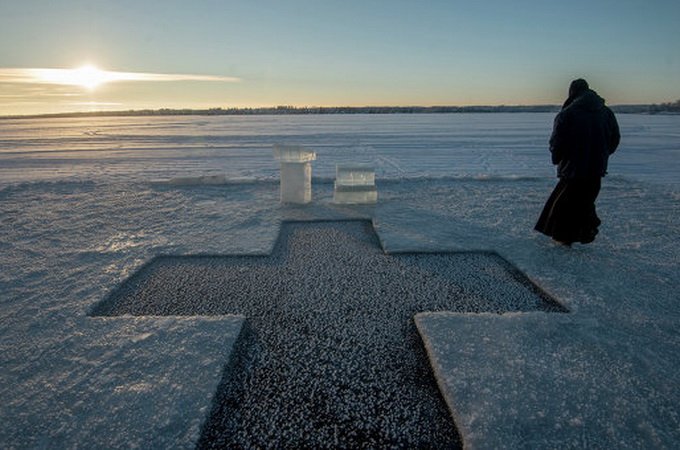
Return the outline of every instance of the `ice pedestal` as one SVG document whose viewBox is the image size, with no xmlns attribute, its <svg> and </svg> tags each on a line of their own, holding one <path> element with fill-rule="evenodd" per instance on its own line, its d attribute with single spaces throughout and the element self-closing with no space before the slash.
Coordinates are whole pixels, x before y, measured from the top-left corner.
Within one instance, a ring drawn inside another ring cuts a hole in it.
<svg viewBox="0 0 680 450">
<path fill-rule="evenodd" d="M 295 146 L 284 146 L 276 145 L 274 148 L 274 158 L 281 162 L 280 185 L 280 194 L 281 202 L 286 203 L 307 203 L 311 201 L 311 166 L 310 162 L 316 159 L 316 153 L 308 148 Z"/>
<path fill-rule="evenodd" d="M 368 165 L 338 165 L 336 168 L 336 177 L 334 193 L 334 203 L 339 204 L 373 204 L 377 203 L 377 189 L 375 185 L 375 175 L 373 167 Z"/>
<path fill-rule="evenodd" d="M 307 203 L 311 201 L 311 168 L 310 163 L 287 163 L 281 163 L 281 175 L 280 194 L 281 202 L 288 203 Z"/>
</svg>

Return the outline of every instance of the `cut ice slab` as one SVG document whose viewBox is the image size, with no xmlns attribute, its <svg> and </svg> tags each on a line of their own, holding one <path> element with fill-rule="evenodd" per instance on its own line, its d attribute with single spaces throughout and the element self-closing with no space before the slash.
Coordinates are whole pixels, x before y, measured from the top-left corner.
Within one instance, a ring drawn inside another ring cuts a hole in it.
<svg viewBox="0 0 680 450">
<path fill-rule="evenodd" d="M 439 385 L 453 415 L 466 447 L 480 449 L 515 448 L 677 448 L 677 415 L 678 395 L 677 384 L 651 368 L 644 356 L 626 344 L 626 338 L 594 319 L 579 319 L 569 314 L 548 314 L 537 312 L 494 314 L 442 313 L 417 313 L 416 324 L 424 342 Z"/>
<path fill-rule="evenodd" d="M 57 340 L 33 354 L 22 355 L 22 361 L 2 367 L 22 382 L 13 384 L 11 395 L 3 397 L 4 407 L 0 409 L 0 448 L 158 448 L 193 449 L 199 437 L 222 373 L 228 361 L 245 319 L 241 316 L 224 315 L 209 317 L 161 317 L 155 316 L 133 317 L 83 317 L 68 338 Z"/>
</svg>

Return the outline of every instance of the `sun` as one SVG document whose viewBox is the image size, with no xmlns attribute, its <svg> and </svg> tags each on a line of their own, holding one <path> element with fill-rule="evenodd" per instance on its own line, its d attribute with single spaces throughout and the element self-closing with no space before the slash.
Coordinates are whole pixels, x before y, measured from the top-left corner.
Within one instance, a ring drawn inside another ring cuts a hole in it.
<svg viewBox="0 0 680 450">
<path fill-rule="evenodd" d="M 77 86 L 91 91 L 103 84 L 111 81 L 115 81 L 121 78 L 116 72 L 112 72 L 101 70 L 91 64 L 86 64 L 77 68 L 71 69 L 34 69 L 33 71 L 36 78 L 43 82 L 54 84 Z"/>
<path fill-rule="evenodd" d="M 89 90 L 93 90 L 102 84 L 110 80 L 106 71 L 103 71 L 91 64 L 87 64 L 75 69 L 69 70 L 65 75 L 70 83 L 71 84 L 80 86 Z"/>
</svg>

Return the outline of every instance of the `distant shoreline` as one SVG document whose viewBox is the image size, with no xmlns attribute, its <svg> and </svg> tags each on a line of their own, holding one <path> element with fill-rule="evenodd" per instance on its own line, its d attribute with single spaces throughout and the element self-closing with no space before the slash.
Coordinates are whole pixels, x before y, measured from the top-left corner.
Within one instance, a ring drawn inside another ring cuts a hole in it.
<svg viewBox="0 0 680 450">
<path fill-rule="evenodd" d="M 384 106 L 366 107 L 301 107 L 285 106 L 250 108 L 169 109 L 168 108 L 136 110 L 73 112 L 41 114 L 0 116 L 0 120 L 90 117 L 125 117 L 148 116 L 243 116 L 266 115 L 317 115 L 350 114 L 431 114 L 462 113 L 530 113 L 556 112 L 560 110 L 560 105 L 509 106 L 501 105 L 499 106 L 407 106 L 397 107 Z M 626 114 L 680 114 L 680 101 L 673 103 L 630 105 L 618 105 L 610 106 L 614 112 Z"/>
</svg>

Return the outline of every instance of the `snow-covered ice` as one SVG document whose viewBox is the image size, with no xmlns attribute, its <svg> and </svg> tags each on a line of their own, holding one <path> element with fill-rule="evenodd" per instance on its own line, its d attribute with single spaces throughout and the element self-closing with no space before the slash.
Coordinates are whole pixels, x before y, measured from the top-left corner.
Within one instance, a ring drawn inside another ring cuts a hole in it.
<svg viewBox="0 0 680 450">
<path fill-rule="evenodd" d="M 465 442 L 477 448 L 520 445 L 630 447 L 648 446 L 671 448 L 680 440 L 679 289 L 680 116 L 619 115 L 623 143 L 613 159 L 598 202 L 603 225 L 595 244 L 561 249 L 531 228 L 555 181 L 546 148 L 553 114 L 456 114 L 437 115 L 103 118 L 0 121 L 0 348 L 1 442 L 4 447 L 69 447 L 112 439 L 121 445 L 192 447 L 244 318 L 236 316 L 168 318 L 92 318 L 86 314 L 121 282 L 158 254 L 268 254 L 283 220 L 371 218 L 386 251 L 494 250 L 569 308 L 570 314 L 454 315 L 447 313 L 421 314 L 416 318 L 441 386 Z M 274 142 L 315 148 L 312 204 L 288 207 L 279 203 L 278 166 L 271 153 Z M 381 199 L 377 205 L 347 206 L 332 204 L 334 167 L 345 162 L 373 165 Z"/>
</svg>

